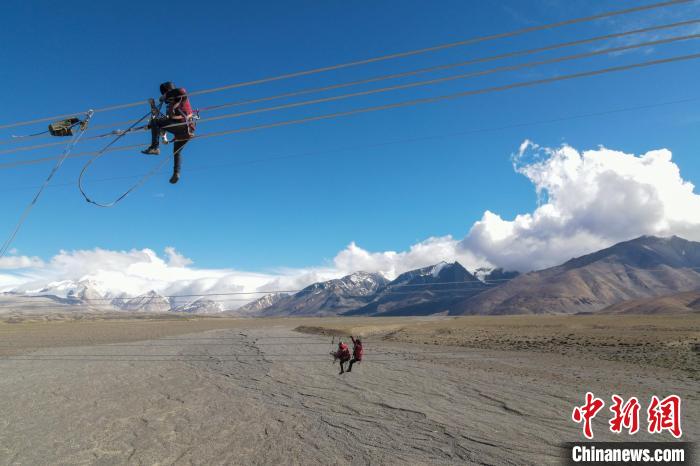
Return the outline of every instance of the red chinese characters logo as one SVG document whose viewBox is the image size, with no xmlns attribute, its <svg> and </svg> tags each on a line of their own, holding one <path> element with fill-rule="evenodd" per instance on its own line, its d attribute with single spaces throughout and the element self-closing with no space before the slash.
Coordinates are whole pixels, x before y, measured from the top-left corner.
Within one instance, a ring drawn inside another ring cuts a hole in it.
<svg viewBox="0 0 700 466">
<path fill-rule="evenodd" d="M 587 392 L 586 397 L 586 401 L 584 405 L 575 407 L 572 413 L 572 418 L 574 422 L 579 423 L 583 422 L 583 432 L 585 437 L 589 439 L 593 439 L 593 435 L 591 422 L 598 412 L 603 408 L 604 404 L 603 400 L 595 397 L 591 392 Z"/>
<path fill-rule="evenodd" d="M 660 400 L 655 394 L 651 399 L 647 411 L 647 431 L 651 434 L 661 433 L 667 431 L 677 438 L 682 437 L 681 420 L 681 398 L 675 394 Z M 612 404 L 609 409 L 612 413 L 612 417 L 608 423 L 611 432 L 619 434 L 625 430 L 632 436 L 640 430 L 640 416 L 641 406 L 637 397 L 631 397 L 626 401 L 618 395 L 612 395 Z M 572 421 L 583 425 L 583 435 L 588 439 L 593 439 L 592 420 L 605 405 L 603 400 L 594 396 L 592 392 L 587 392 L 584 405 L 574 407 L 572 414 Z"/>
<path fill-rule="evenodd" d="M 671 395 L 661 400 L 656 396 L 652 396 L 647 412 L 648 418 L 648 433 L 659 433 L 665 430 L 669 431 L 675 438 L 680 438 L 682 434 L 680 418 L 681 399 L 676 395 Z"/>
<path fill-rule="evenodd" d="M 631 397 L 627 402 L 623 404 L 623 399 L 617 395 L 612 395 L 613 404 L 610 408 L 614 416 L 609 422 L 610 430 L 615 433 L 620 433 L 623 428 L 627 429 L 629 434 L 635 434 L 639 429 L 639 415 L 640 405 L 638 399 L 635 397 Z"/>
</svg>

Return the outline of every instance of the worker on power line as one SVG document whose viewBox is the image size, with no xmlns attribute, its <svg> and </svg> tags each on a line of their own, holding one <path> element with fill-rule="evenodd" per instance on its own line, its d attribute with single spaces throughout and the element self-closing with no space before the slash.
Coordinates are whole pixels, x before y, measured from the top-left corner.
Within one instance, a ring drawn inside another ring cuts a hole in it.
<svg viewBox="0 0 700 466">
<path fill-rule="evenodd" d="M 160 140 L 165 131 L 172 133 L 175 139 L 173 148 L 174 162 L 173 174 L 169 183 L 177 183 L 180 177 L 182 150 L 187 142 L 194 136 L 195 127 L 194 114 L 186 90 L 182 88 L 177 88 L 171 81 L 160 84 L 160 102 L 166 104 L 166 111 L 165 115 L 158 114 L 153 116 L 149 124 L 151 132 L 151 145 L 141 153 L 157 156 L 160 152 L 159 146 Z"/>
</svg>

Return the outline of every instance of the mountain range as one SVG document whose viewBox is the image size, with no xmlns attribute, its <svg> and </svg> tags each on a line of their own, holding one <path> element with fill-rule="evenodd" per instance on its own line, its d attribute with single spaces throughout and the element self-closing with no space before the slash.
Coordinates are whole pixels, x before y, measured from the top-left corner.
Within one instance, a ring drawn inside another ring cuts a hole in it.
<svg viewBox="0 0 700 466">
<path fill-rule="evenodd" d="M 558 266 L 522 275 L 459 303 L 449 312 L 454 315 L 475 314 L 526 314 L 595 312 L 628 300 L 653 297 L 700 288 L 700 243 L 688 241 L 678 237 L 664 238 L 645 236 L 610 247 L 588 255 L 572 259 Z"/>
<path fill-rule="evenodd" d="M 612 313 L 691 312 L 700 308 L 700 302 L 691 299 L 695 290 L 700 299 L 700 244 L 677 237 L 663 238 L 644 236 L 584 256 L 572 259 L 561 265 L 521 275 L 500 269 L 469 272 L 459 263 L 443 263 L 407 272 L 378 288 L 373 295 L 364 294 L 354 308 L 343 311 L 343 307 L 326 307 L 323 302 L 333 302 L 333 292 L 329 291 L 315 306 L 309 306 L 307 290 L 323 288 L 323 284 L 316 284 L 299 293 L 283 297 L 273 305 L 259 310 L 261 315 L 347 315 L 386 316 L 444 314 L 453 315 L 552 314 L 569 314 L 603 312 Z M 662 305 L 652 300 L 668 295 L 673 296 L 661 301 Z M 631 303 L 627 308 L 622 303 Z"/>
<path fill-rule="evenodd" d="M 259 310 L 259 316 L 289 315 L 320 316 L 337 315 L 364 306 L 369 302 L 390 283 L 383 275 L 375 273 L 358 272 L 338 279 L 313 284 L 292 295 L 279 296 L 271 305 Z"/>
<path fill-rule="evenodd" d="M 424 315 L 448 312 L 452 309 L 454 304 L 464 300 L 485 290 L 491 286 L 486 283 L 487 275 L 484 281 L 478 279 L 457 262 L 451 263 L 442 262 L 436 265 L 406 272 L 400 275 L 394 280 L 385 284 L 382 288 L 378 290 L 369 302 L 362 306 L 346 312 L 345 315 L 397 316 L 404 315 Z"/>
<path fill-rule="evenodd" d="M 203 297 L 182 304 L 152 291 L 139 296 L 117 295 L 103 292 L 97 283 L 87 280 L 54 282 L 40 289 L 21 293 L 8 292 L 0 294 L 0 314 L 55 312 L 99 312 L 176 313 L 259 317 L 282 316 L 393 316 L 441 314 L 452 315 L 491 315 L 514 314 L 641 313 L 700 312 L 700 243 L 676 237 L 664 238 L 644 236 L 571 260 L 557 266 L 524 274 L 496 269 L 478 269 L 471 273 L 460 264 L 443 262 L 403 273 L 391 281 L 379 273 L 356 272 L 341 278 L 313 284 L 296 293 L 270 293 L 235 310 L 225 310 L 221 302 Z"/>
</svg>

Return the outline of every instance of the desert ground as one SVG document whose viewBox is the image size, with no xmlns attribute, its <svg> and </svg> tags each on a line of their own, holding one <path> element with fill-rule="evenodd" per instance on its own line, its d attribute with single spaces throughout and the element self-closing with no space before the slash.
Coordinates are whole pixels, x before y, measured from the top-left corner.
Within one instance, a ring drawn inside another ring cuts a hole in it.
<svg viewBox="0 0 700 466">
<path fill-rule="evenodd" d="M 512 317 L 315 319 L 152 318 L 45 321 L 16 320 L 0 323 L 0 465 L 71 464 L 560 464 L 562 442 L 582 440 L 581 427 L 570 420 L 573 406 L 582 404 L 586 390 L 606 400 L 606 407 L 593 422 L 596 440 L 629 440 L 625 433 L 617 437 L 608 430 L 610 395 L 637 396 L 645 408 L 650 396 L 681 395 L 684 441 L 697 441 L 700 436 L 700 402 L 698 398 L 700 319 L 699 314 L 668 316 L 517 316 Z M 342 376 L 329 355 L 334 343 L 350 334 L 363 336 L 366 360 Z M 639 432 L 633 440 L 673 440 L 669 433 L 653 435 Z"/>
</svg>

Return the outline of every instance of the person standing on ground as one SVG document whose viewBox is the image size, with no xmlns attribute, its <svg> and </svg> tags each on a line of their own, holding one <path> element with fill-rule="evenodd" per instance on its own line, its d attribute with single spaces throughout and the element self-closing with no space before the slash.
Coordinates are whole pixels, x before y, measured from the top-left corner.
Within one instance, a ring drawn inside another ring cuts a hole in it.
<svg viewBox="0 0 700 466">
<path fill-rule="evenodd" d="M 360 338 L 355 339 L 352 335 L 351 339 L 353 343 L 353 359 L 349 362 L 349 366 L 347 372 L 351 372 L 353 364 L 361 362 L 363 357 L 363 347 Z"/>
<path fill-rule="evenodd" d="M 338 345 L 338 350 L 331 353 L 335 359 L 340 361 L 340 374 L 343 374 L 345 372 L 344 368 L 344 364 L 349 361 L 351 356 L 350 351 L 348 345 L 341 340 Z"/>
</svg>

